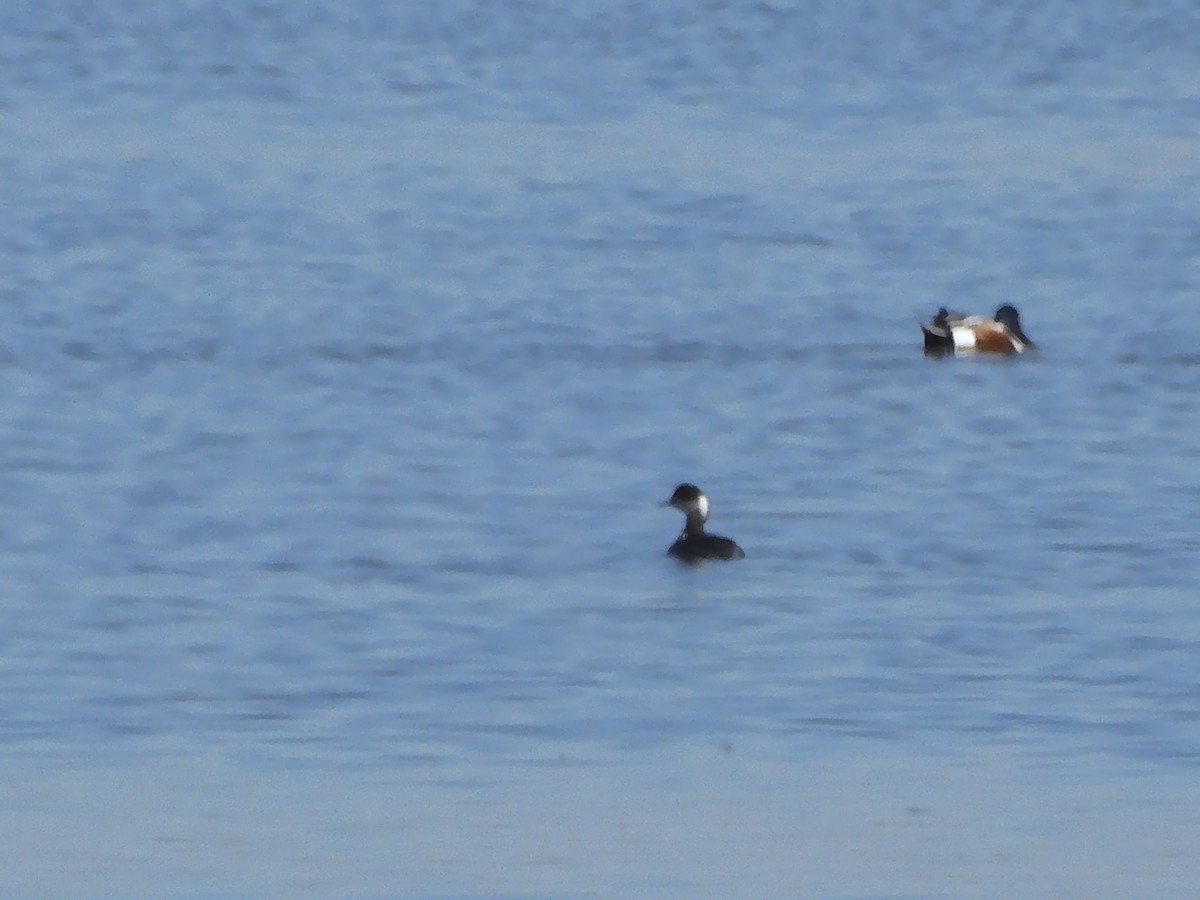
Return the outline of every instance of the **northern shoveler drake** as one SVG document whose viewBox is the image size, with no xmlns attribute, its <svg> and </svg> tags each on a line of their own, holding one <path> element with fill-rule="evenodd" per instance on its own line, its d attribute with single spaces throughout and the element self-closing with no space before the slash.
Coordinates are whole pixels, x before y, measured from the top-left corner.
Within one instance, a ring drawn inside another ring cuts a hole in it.
<svg viewBox="0 0 1200 900">
<path fill-rule="evenodd" d="M 993 353 L 1011 355 L 1036 349 L 1036 345 L 1023 332 L 1018 311 L 1014 306 L 1006 304 L 998 308 L 992 320 L 979 316 L 964 316 L 941 308 L 929 324 L 922 324 L 925 354 L 940 356 L 958 353 Z"/>
<path fill-rule="evenodd" d="M 744 552 L 733 540 L 705 532 L 705 525 L 710 509 L 710 504 L 707 495 L 693 484 L 684 483 L 677 486 L 670 498 L 661 505 L 679 509 L 686 517 L 684 529 L 666 553 L 683 562 L 694 565 L 709 560 L 736 560 L 744 558 Z"/>
</svg>

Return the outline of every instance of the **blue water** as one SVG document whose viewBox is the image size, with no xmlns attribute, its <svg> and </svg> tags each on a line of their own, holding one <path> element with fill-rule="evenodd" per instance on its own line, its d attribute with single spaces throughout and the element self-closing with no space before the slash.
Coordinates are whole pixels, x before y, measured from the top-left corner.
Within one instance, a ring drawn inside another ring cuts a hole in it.
<svg viewBox="0 0 1200 900">
<path fill-rule="evenodd" d="M 1191 897 L 1200 872 L 1197 474 L 1200 305 L 1200 31 L 1192 4 L 853 3 L 155 4 L 129 1 L 78 7 L 10 3 L 0 14 L 0 392 L 0 612 L 1 887 L 5 896 Z M 1018 359 L 924 359 L 918 323 L 941 305 L 985 314 L 1011 301 L 1043 353 Z M 746 548 L 745 562 L 687 570 L 663 556 L 681 521 L 659 503 L 685 479 L 711 494 L 714 528 Z"/>
</svg>

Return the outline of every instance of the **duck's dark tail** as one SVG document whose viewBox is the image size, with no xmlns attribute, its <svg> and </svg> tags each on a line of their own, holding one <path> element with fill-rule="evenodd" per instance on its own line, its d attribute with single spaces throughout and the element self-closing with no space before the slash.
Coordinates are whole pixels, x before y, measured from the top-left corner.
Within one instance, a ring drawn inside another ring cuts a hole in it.
<svg viewBox="0 0 1200 900">
<path fill-rule="evenodd" d="M 930 323 L 921 325 L 924 338 L 924 353 L 929 356 L 940 356 L 949 355 L 954 352 L 954 344 L 953 337 L 949 323 L 949 314 L 945 308 L 941 308 Z"/>
</svg>

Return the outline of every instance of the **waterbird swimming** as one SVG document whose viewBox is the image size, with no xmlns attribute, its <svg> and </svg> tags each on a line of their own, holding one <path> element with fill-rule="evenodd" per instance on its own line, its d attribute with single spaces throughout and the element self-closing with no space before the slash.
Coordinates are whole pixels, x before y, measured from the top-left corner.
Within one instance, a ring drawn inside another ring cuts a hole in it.
<svg viewBox="0 0 1200 900">
<path fill-rule="evenodd" d="M 943 306 L 928 324 L 922 324 L 925 354 L 933 356 L 942 356 L 960 353 L 991 353 L 1011 355 L 1036 349 L 1036 345 L 1023 332 L 1018 311 L 1013 305 L 1006 304 L 999 307 L 992 319 L 981 316 L 967 316 L 950 312 Z"/>
<path fill-rule="evenodd" d="M 707 495 L 693 484 L 684 483 L 677 486 L 670 498 L 661 505 L 679 509 L 686 516 L 684 528 L 677 539 L 668 550 L 668 554 L 684 562 L 694 564 L 709 560 L 735 560 L 744 558 L 744 551 L 731 539 L 705 532 L 705 525 L 711 506 Z"/>
</svg>

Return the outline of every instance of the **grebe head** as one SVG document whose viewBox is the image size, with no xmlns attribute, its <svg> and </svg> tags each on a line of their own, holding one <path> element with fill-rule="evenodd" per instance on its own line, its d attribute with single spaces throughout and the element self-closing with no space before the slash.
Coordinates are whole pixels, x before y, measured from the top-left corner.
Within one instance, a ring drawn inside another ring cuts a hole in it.
<svg viewBox="0 0 1200 900">
<path fill-rule="evenodd" d="M 707 519 L 710 507 L 707 495 L 693 484 L 685 483 L 677 486 L 669 500 L 663 505 L 674 507 L 690 517 L 695 516 L 703 520 Z"/>
</svg>

